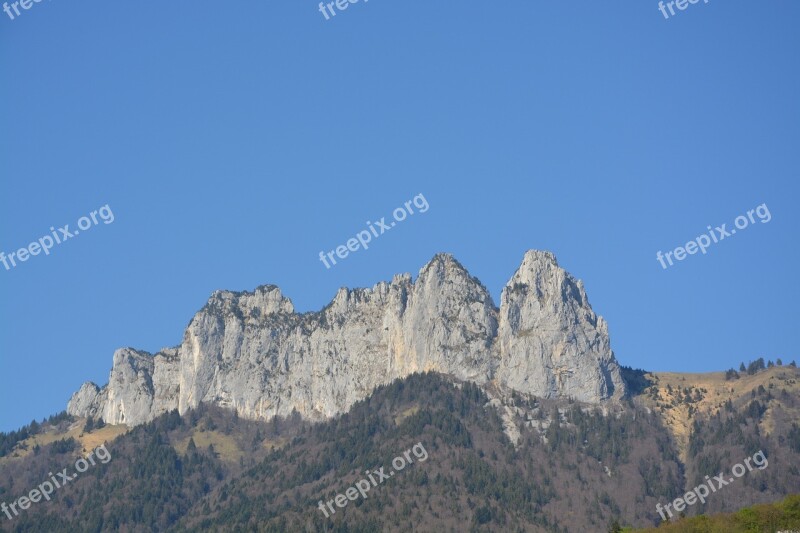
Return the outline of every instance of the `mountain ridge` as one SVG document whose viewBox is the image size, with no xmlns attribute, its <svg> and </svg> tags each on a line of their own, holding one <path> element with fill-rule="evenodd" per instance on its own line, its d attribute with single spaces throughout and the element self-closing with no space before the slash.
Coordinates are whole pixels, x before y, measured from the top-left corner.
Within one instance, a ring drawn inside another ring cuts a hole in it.
<svg viewBox="0 0 800 533">
<path fill-rule="evenodd" d="M 370 288 L 341 289 L 321 311 L 297 313 L 290 299 L 275 285 L 261 285 L 251 292 L 215 291 L 186 327 L 181 345 L 152 354 L 131 348 L 116 350 L 108 384 L 102 387 L 87 381 L 70 399 L 67 410 L 71 415 L 102 419 L 105 423 L 139 425 L 175 408 L 181 413 L 206 402 L 230 408 L 248 419 L 265 419 L 297 413 L 309 420 L 323 420 L 340 414 L 380 385 L 419 371 L 436 371 L 481 385 L 489 384 L 546 398 L 570 398 L 590 403 L 621 399 L 627 391 L 610 344 L 607 322 L 592 310 L 582 283 L 560 267 L 553 253 L 529 250 L 503 290 L 498 308 L 486 287 L 450 254 L 438 253 L 421 268 L 415 281 L 410 274 L 399 274 Z"/>
</svg>

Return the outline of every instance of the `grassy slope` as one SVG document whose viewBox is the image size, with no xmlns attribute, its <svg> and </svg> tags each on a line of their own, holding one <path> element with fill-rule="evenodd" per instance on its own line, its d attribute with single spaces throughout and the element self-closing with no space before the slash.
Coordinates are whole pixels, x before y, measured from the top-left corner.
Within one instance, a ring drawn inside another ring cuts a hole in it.
<svg viewBox="0 0 800 533">
<path fill-rule="evenodd" d="M 724 372 L 717 372 L 700 374 L 661 372 L 646 374 L 655 383 L 636 399 L 660 415 L 665 426 L 673 437 L 682 461 L 686 462 L 690 435 L 693 421 L 699 415 L 712 415 L 724 408 L 724 404 L 730 399 L 736 407 L 741 407 L 751 399 L 751 391 L 761 386 L 768 390 L 777 391 L 784 389 L 794 398 L 800 397 L 800 369 L 787 366 L 771 368 L 750 376 L 742 372 L 740 379 L 726 381 Z M 775 430 L 776 421 L 773 416 L 776 405 L 781 405 L 790 420 L 800 421 L 800 408 L 782 403 L 775 391 L 776 398 L 760 424 L 760 429 L 767 435 Z M 679 400 L 684 388 L 689 389 L 691 396 L 701 398 L 698 402 L 687 403 Z"/>
</svg>

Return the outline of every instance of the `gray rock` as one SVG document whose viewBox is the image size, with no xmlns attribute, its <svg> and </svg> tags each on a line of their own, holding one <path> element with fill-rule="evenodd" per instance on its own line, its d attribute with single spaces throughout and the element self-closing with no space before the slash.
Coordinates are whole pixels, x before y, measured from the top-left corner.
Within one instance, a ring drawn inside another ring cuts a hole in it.
<svg viewBox="0 0 800 533">
<path fill-rule="evenodd" d="M 67 404 L 70 415 L 101 417 L 106 423 L 138 425 L 174 408 L 181 413 L 206 402 L 236 410 L 240 416 L 257 420 L 290 415 L 294 410 L 308 420 L 323 420 L 348 410 L 354 403 L 368 396 L 376 387 L 415 372 L 434 371 L 482 384 L 492 384 L 548 398 L 567 397 L 594 403 L 623 396 L 625 389 L 609 343 L 606 323 L 591 311 L 582 285 L 559 267 L 551 253 L 530 251 L 503 291 L 499 311 L 485 287 L 449 255 L 439 254 L 421 270 L 415 283 L 408 274 L 395 276 L 390 283 L 382 282 L 369 289 L 340 289 L 330 304 L 319 312 L 298 314 L 276 286 L 263 286 L 248 294 L 217 290 L 187 326 L 181 345 L 152 355 L 132 349 L 117 350 L 108 385 L 102 388 L 85 383 Z"/>
<path fill-rule="evenodd" d="M 596 402 L 611 397 L 620 398 L 625 390 L 619 369 L 610 346 L 607 323 L 593 312 L 587 298 L 583 284 L 558 266 L 556 259 L 550 252 L 530 251 L 525 254 L 522 264 L 502 291 L 498 337 L 499 365 L 496 376 L 499 381 L 510 388 L 546 398 L 569 397 L 586 402 Z"/>
</svg>

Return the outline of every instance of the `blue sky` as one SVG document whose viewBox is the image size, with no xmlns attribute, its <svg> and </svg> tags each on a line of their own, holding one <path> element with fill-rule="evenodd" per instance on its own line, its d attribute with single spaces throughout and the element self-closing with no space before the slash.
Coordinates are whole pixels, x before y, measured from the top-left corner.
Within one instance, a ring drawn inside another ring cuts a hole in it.
<svg viewBox="0 0 800 533">
<path fill-rule="evenodd" d="M 0 11 L 0 250 L 8 254 L 108 203 L 115 217 L 11 269 L 0 268 L 0 431 L 59 411 L 84 380 L 106 383 L 114 349 L 128 345 L 150 351 L 179 343 L 185 326 L 214 289 L 249 290 L 266 283 L 277 284 L 302 312 L 322 308 L 341 286 L 370 286 L 399 272 L 417 272 L 437 251 L 451 252 L 489 288 L 496 300 L 528 248 L 552 250 L 565 268 L 585 282 L 591 304 L 609 321 L 612 344 L 620 363 L 654 370 L 703 371 L 723 369 L 757 357 L 799 359 L 793 332 L 797 321 L 800 140 L 800 4 L 786 0 L 765 3 L 711 0 L 664 19 L 654 2 L 425 2 L 376 0 L 354 4 L 327 22 L 312 1 L 150 3 L 47 0 L 12 20 Z M 421 192 L 431 206 L 327 271 L 319 260 L 319 251 L 332 249 Z M 670 250 L 766 202 L 772 216 L 664 271 L 655 252 Z"/>
</svg>

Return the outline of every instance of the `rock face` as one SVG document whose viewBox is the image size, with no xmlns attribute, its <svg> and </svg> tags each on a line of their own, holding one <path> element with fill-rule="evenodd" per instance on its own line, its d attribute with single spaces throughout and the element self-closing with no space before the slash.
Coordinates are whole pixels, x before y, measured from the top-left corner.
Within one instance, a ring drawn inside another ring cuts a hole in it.
<svg viewBox="0 0 800 533">
<path fill-rule="evenodd" d="M 395 276 L 391 283 L 382 282 L 369 289 L 340 289 L 330 304 L 320 312 L 298 314 L 276 286 L 261 286 L 252 293 L 215 292 L 187 327 L 181 345 L 152 355 L 128 348 L 116 351 L 108 385 L 101 388 L 87 382 L 72 396 L 67 409 L 70 415 L 100 417 L 107 423 L 138 425 L 174 408 L 182 413 L 205 402 L 235 409 L 240 416 L 256 419 L 290 415 L 294 409 L 307 419 L 318 420 L 333 417 L 370 394 L 376 387 L 418 371 L 436 371 L 481 384 L 491 381 L 496 385 L 548 398 L 567 397 L 591 403 L 620 398 L 626 391 L 610 346 L 606 322 L 591 310 L 582 284 L 559 267 L 553 254 L 530 250 L 502 293 L 499 311 L 485 287 L 449 255 L 439 254 L 421 270 L 415 283 L 408 274 Z"/>
<path fill-rule="evenodd" d="M 499 382 L 512 389 L 527 392 L 543 398 L 570 396 L 580 401 L 592 402 L 614 396 L 622 381 L 619 369 L 610 346 L 607 323 L 593 312 L 588 302 L 583 283 L 575 279 L 559 266 L 552 253 L 531 251 L 526 254 L 522 264 L 502 291 L 497 345 L 499 352 L 499 365 L 496 375 Z"/>
</svg>

